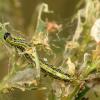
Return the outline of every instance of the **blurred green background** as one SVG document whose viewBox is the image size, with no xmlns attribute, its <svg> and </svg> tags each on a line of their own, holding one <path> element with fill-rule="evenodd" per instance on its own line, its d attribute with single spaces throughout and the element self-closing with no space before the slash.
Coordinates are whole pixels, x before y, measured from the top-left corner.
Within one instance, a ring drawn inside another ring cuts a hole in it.
<svg viewBox="0 0 100 100">
<path fill-rule="evenodd" d="M 60 21 L 64 21 L 66 19 L 70 19 L 66 21 L 68 22 L 69 24 L 70 20 L 75 13 L 77 13 L 78 9 L 79 9 L 85 6 L 84 0 L 0 0 L 0 22 L 4 23 L 5 22 L 10 22 L 9 30 L 16 33 L 21 33 L 27 36 L 29 36 L 29 34 L 34 32 L 35 31 L 31 29 L 31 31 L 29 30 L 33 19 L 34 18 L 35 10 L 38 4 L 41 4 L 39 3 L 44 2 L 48 4 L 49 8 L 50 9 L 54 11 L 56 13 L 52 16 L 54 17 L 49 17 L 51 16 L 47 15 L 48 19 L 53 20 Z M 47 100 L 46 97 L 46 90 L 42 91 L 40 90 L 34 91 L 29 91 L 23 92 L 19 90 L 15 90 L 10 93 L 2 94 L 0 94 L 0 100 L 41 100 Z M 10 68 L 9 61 L 9 53 L 4 45 L 3 46 L 1 42 L 0 47 L 0 79 L 2 79 L 8 72 L 9 66 Z M 100 100 L 100 98 L 97 98 L 95 99 L 95 96 L 92 95 L 91 91 L 89 94 L 93 96 L 90 100 Z M 68 30 L 71 31 L 73 30 Z M 52 98 L 51 100 L 53 100 Z"/>
</svg>

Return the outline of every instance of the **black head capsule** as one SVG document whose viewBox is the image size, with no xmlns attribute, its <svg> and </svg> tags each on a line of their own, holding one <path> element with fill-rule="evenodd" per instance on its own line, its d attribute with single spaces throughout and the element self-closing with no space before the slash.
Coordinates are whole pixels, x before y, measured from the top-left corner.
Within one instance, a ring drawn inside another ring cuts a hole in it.
<svg viewBox="0 0 100 100">
<path fill-rule="evenodd" d="M 5 40 L 9 37 L 11 37 L 11 34 L 7 32 L 4 34 L 4 38 Z"/>
</svg>

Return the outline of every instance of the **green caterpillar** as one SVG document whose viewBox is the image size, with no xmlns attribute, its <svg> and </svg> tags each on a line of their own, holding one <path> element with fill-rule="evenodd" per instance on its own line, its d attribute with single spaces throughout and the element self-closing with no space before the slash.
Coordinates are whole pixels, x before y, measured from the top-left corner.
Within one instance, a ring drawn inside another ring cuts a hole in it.
<svg viewBox="0 0 100 100">
<path fill-rule="evenodd" d="M 71 81 L 71 78 L 70 78 L 65 74 L 61 72 L 58 72 L 58 71 L 54 69 L 54 67 L 47 64 L 41 60 L 39 58 L 40 67 L 43 71 L 44 72 L 48 73 L 49 75 L 55 78 L 66 81 Z M 14 47 L 18 49 L 22 52 L 25 52 L 23 51 L 28 50 L 26 49 L 31 47 L 31 45 L 30 45 L 26 42 L 25 41 L 25 40 L 12 37 L 10 33 L 9 34 L 8 32 L 4 34 L 4 40 L 9 44 Z M 24 55 L 26 58 L 30 63 L 34 63 L 34 57 L 30 54 L 27 52 L 25 53 L 24 54 Z"/>
</svg>

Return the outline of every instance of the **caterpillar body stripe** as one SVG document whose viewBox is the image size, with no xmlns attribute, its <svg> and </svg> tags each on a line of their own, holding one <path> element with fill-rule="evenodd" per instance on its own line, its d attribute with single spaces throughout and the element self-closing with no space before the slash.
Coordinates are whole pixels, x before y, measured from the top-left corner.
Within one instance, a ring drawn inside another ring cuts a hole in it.
<svg viewBox="0 0 100 100">
<path fill-rule="evenodd" d="M 39 58 L 40 67 L 43 71 L 44 72 L 48 73 L 49 75 L 55 78 L 66 81 L 70 81 L 72 79 L 70 78 L 65 74 L 60 71 L 59 73 L 57 70 L 55 70 L 53 66 L 50 66 L 41 60 Z M 11 36 L 11 34 L 7 32 L 7 33 L 4 34 L 4 40 L 9 44 L 14 47 L 18 49 L 22 52 L 23 52 L 28 48 L 32 47 L 31 46 L 31 44 L 30 46 L 27 42 L 23 41 L 23 38 L 22 40 L 20 39 L 15 38 Z M 29 62 L 34 63 L 34 57 L 30 54 L 26 52 L 27 53 L 24 53 L 24 55 Z"/>
</svg>

